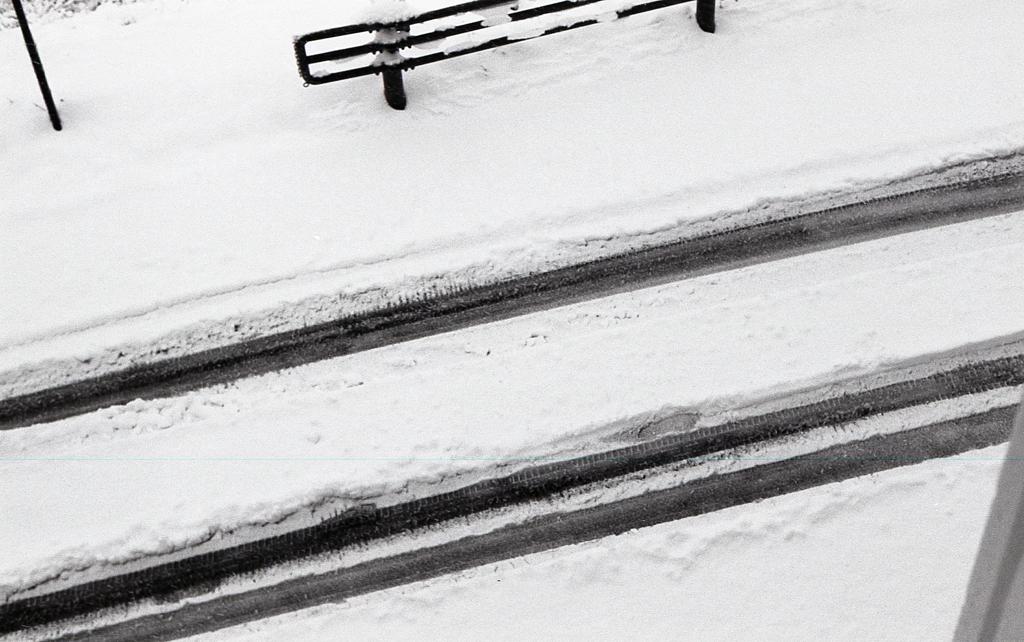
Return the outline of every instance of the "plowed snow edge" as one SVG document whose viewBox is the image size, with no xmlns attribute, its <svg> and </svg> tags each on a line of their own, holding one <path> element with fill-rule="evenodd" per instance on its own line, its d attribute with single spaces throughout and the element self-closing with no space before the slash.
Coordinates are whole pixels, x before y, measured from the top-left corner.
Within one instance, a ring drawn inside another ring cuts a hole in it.
<svg viewBox="0 0 1024 642">
<path fill-rule="evenodd" d="M 166 359 L 142 363 L 84 379 L 0 400 L 0 430 L 60 419 L 135 400 L 160 398 L 256 375 L 593 298 L 902 233 L 1016 211 L 1024 208 L 1024 174 L 1014 172 L 943 184 L 692 237 L 488 284 L 422 295 L 333 320 Z M 60 364 L 52 364 L 50 370 L 60 370 Z"/>
</svg>

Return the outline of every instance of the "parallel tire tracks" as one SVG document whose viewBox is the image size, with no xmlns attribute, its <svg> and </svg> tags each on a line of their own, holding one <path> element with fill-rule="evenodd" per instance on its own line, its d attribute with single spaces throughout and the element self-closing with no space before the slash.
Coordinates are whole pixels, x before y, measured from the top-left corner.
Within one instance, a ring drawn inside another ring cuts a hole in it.
<svg viewBox="0 0 1024 642">
<path fill-rule="evenodd" d="M 172 602 L 209 592 L 227 580 L 287 562 L 341 550 L 496 509 L 540 499 L 593 484 L 751 444 L 757 444 L 900 409 L 1024 383 L 1024 355 L 1011 355 L 970 363 L 938 373 L 742 419 L 599 454 L 535 466 L 449 492 L 388 507 L 354 509 L 315 526 L 0 605 L 0 634 L 50 625 L 151 600 Z M 166 640 L 226 626 L 509 557 L 757 499 L 926 459 L 953 454 L 1005 441 L 1012 421 L 1012 409 L 1002 408 L 971 417 L 827 448 L 817 453 L 684 484 L 675 488 L 572 513 L 558 513 L 490 533 L 321 575 L 308 576 L 273 586 L 181 606 L 168 613 L 138 618 L 66 636 L 70 640 Z"/>
<path fill-rule="evenodd" d="M 775 462 L 575 512 L 553 514 L 482 535 L 472 536 L 444 544 L 356 565 L 336 572 L 299 579 L 257 591 L 217 598 L 208 602 L 185 605 L 170 614 L 152 615 L 58 638 L 63 642 L 162 642 L 199 634 L 457 572 L 487 564 L 659 524 L 935 458 L 947 457 L 1007 441 L 1016 409 L 1005 408 L 970 417 L 830 448 L 811 455 Z"/>
</svg>

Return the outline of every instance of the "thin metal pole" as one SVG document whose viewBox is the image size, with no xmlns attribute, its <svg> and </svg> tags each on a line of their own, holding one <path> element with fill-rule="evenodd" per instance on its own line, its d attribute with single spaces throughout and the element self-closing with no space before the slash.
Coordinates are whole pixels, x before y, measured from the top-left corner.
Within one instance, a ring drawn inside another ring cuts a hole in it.
<svg viewBox="0 0 1024 642">
<path fill-rule="evenodd" d="M 21 0 L 12 0 L 19 24 L 32 64 L 53 128 L 59 132 L 63 127 L 47 81 L 35 42 L 30 31 L 27 19 L 22 5 Z"/>
</svg>

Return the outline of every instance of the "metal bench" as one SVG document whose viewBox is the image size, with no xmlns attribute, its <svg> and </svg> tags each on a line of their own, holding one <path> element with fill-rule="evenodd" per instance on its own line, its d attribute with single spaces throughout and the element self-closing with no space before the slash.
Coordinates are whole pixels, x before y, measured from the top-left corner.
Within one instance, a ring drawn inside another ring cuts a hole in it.
<svg viewBox="0 0 1024 642">
<path fill-rule="evenodd" d="M 520 42 L 689 2 L 696 2 L 696 22 L 704 32 L 715 32 L 715 0 L 654 0 L 646 2 L 629 2 L 609 0 L 560 0 L 521 7 L 520 0 L 477 0 L 414 15 L 317 31 L 295 38 L 294 48 L 300 74 L 307 85 L 316 85 L 374 74 L 382 75 L 386 102 L 394 109 L 403 110 L 407 104 L 402 73 L 420 66 Z M 410 48 L 442 47 L 442 41 L 456 39 L 455 43 L 436 51 L 411 53 Z M 478 37 L 458 38 L 475 32 L 482 32 Z M 580 9 L 593 4 L 590 14 Z M 368 42 L 362 34 L 372 34 Z"/>
</svg>

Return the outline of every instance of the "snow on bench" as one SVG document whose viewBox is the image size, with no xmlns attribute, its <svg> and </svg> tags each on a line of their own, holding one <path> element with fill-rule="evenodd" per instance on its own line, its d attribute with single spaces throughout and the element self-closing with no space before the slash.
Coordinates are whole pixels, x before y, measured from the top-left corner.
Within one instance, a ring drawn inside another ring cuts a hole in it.
<svg viewBox="0 0 1024 642">
<path fill-rule="evenodd" d="M 378 3 L 373 14 L 363 23 L 318 31 L 295 38 L 294 48 L 300 74 L 307 85 L 316 85 L 374 74 L 382 75 L 385 99 L 392 108 L 402 110 L 407 104 L 402 73 L 415 67 L 578 28 L 689 2 L 696 2 L 696 22 L 704 32 L 715 32 L 714 0 L 655 0 L 635 3 L 623 0 L 557 0 L 552 2 L 521 0 L 475 0 L 419 14 L 411 12 L 403 2 Z M 428 51 L 414 54 L 410 47 Z M 368 43 L 364 34 L 373 34 Z"/>
</svg>

